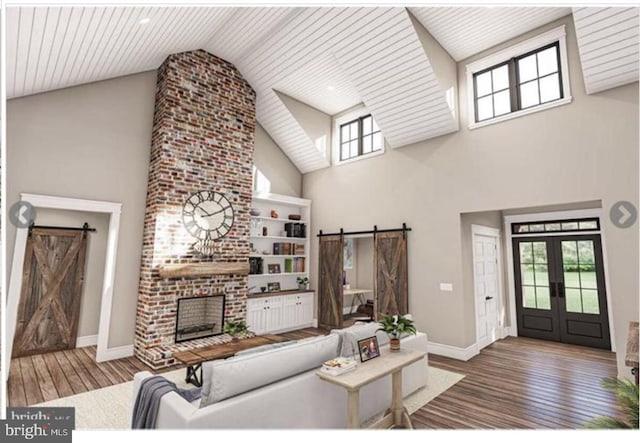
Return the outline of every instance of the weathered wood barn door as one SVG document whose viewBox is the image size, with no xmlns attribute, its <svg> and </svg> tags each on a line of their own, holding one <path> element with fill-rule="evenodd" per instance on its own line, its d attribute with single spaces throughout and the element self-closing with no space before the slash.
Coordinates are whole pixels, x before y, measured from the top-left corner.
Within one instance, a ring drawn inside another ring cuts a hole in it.
<svg viewBox="0 0 640 443">
<path fill-rule="evenodd" d="M 408 302 L 408 276 L 407 253 L 407 238 L 406 231 L 395 231 L 391 232 L 374 233 L 374 311 L 376 320 L 385 315 L 407 314 L 409 309 Z"/>
<path fill-rule="evenodd" d="M 13 349 L 13 357 L 22 356 L 75 348 L 84 276 L 87 238 L 86 231 L 76 230 L 33 228 L 30 232 L 26 246 L 23 277 Z"/>
<path fill-rule="evenodd" d="M 319 306 L 318 319 L 319 327 L 329 329 L 342 328 L 343 324 L 343 260 L 344 238 L 342 235 L 328 235 L 319 237 L 319 275 L 318 288 Z"/>
</svg>

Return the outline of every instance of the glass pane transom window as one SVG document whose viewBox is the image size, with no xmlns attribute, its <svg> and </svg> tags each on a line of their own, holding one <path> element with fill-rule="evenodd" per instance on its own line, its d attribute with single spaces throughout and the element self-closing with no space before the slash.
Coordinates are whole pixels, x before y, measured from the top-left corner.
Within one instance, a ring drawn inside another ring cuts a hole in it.
<svg viewBox="0 0 640 443">
<path fill-rule="evenodd" d="M 481 121 L 511 112 L 509 84 L 509 75 L 508 66 L 505 62 L 505 64 L 476 75 L 475 77 L 476 91 L 476 120 Z"/>
<path fill-rule="evenodd" d="M 341 161 L 372 153 L 383 149 L 383 141 L 381 131 L 371 115 L 366 115 L 350 122 L 340 125 L 340 159 Z"/>
<path fill-rule="evenodd" d="M 552 46 L 540 49 L 532 54 L 527 55 L 517 59 L 518 72 L 519 76 L 519 92 L 521 108 L 522 109 L 556 100 L 562 97 L 561 91 L 560 76 L 558 58 L 558 44 L 553 44 Z"/>
</svg>

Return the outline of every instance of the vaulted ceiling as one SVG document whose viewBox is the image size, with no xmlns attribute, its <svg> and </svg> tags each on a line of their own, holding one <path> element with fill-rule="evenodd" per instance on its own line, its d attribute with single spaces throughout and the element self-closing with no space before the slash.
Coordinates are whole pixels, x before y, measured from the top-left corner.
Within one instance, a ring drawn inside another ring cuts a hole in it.
<svg viewBox="0 0 640 443">
<path fill-rule="evenodd" d="M 204 49 L 235 64 L 257 92 L 257 119 L 302 173 L 329 166 L 329 156 L 315 142 L 283 100 L 283 93 L 328 115 L 333 115 L 362 102 L 372 113 L 390 147 L 398 147 L 457 130 L 457 120 L 447 105 L 443 88 L 410 14 L 419 21 L 456 62 L 570 13 L 569 8 L 400 8 L 258 7 L 253 8 L 201 7 L 7 7 L 7 97 L 13 98 L 155 69 L 172 53 L 198 49 Z M 582 61 L 590 66 L 585 72 L 586 87 L 602 88 L 609 69 L 616 69 L 617 81 L 632 81 L 633 72 L 606 54 L 606 46 L 593 44 L 600 37 L 612 39 L 601 27 L 620 20 L 619 57 L 637 57 L 637 9 L 635 43 L 628 29 L 630 13 L 601 10 L 595 18 L 588 9 L 574 11 Z M 595 60 L 601 56 L 611 65 L 604 68 Z"/>
</svg>

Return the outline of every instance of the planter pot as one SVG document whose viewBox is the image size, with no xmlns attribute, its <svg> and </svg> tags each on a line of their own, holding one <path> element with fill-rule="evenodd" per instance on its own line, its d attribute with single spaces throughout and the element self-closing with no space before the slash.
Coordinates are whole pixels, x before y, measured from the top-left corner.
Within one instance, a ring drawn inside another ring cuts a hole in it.
<svg viewBox="0 0 640 443">
<path fill-rule="evenodd" d="M 298 290 L 302 291 L 306 291 L 307 289 L 307 285 L 301 284 L 298 285 Z"/>
<path fill-rule="evenodd" d="M 393 351 L 399 351 L 400 349 L 400 339 L 398 338 L 391 338 L 390 341 L 390 350 Z"/>
</svg>

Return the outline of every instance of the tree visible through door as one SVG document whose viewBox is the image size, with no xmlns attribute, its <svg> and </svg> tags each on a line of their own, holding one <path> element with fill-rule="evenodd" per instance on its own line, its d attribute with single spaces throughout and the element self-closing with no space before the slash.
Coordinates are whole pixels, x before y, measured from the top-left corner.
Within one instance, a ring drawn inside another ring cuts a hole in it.
<svg viewBox="0 0 640 443">
<path fill-rule="evenodd" d="M 26 246 L 22 286 L 13 349 L 13 357 L 15 357 L 75 348 L 84 276 L 87 237 L 85 231 L 71 230 L 34 228 L 30 231 Z"/>
</svg>

